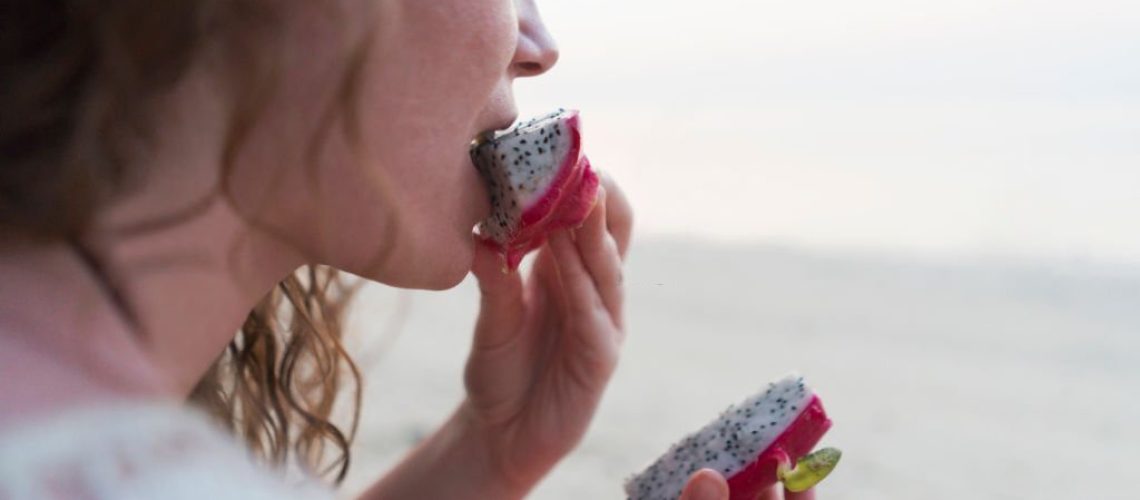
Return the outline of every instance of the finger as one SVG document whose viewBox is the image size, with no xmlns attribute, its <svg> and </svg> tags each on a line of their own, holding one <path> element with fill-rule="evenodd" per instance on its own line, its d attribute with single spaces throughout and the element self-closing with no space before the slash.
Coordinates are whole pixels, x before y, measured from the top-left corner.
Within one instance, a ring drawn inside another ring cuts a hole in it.
<svg viewBox="0 0 1140 500">
<path fill-rule="evenodd" d="M 550 244 L 565 297 L 566 312 L 575 316 L 590 317 L 605 308 L 597 291 L 592 278 L 589 274 L 575 244 L 571 239 L 567 231 L 558 231 L 550 238 Z"/>
<path fill-rule="evenodd" d="M 606 189 L 598 189 L 598 197 L 594 208 L 581 227 L 576 232 L 576 243 L 583 261 L 593 280 L 595 287 L 614 323 L 620 330 L 623 325 L 623 302 L 621 258 L 615 241 L 606 228 L 607 198 Z"/>
<path fill-rule="evenodd" d="M 797 493 L 785 491 L 784 496 L 785 500 L 815 500 L 814 488 L 803 492 Z"/>
<path fill-rule="evenodd" d="M 713 470 L 709 469 L 703 469 L 694 473 L 683 490 L 679 500 L 727 500 L 729 497 L 729 488 L 726 480 L 720 474 Z"/>
<path fill-rule="evenodd" d="M 474 340 L 476 348 L 491 348 L 502 344 L 510 339 L 512 334 L 519 330 L 521 324 L 524 306 L 522 280 L 518 272 L 504 272 L 502 257 L 494 250 L 482 243 L 477 243 L 472 271 L 477 280 L 481 295 L 481 302 Z"/>
<path fill-rule="evenodd" d="M 609 175 L 603 173 L 599 173 L 601 184 L 606 193 L 607 201 L 606 225 L 617 245 L 620 257 L 624 259 L 628 252 L 633 228 L 633 212 L 631 204 L 625 194 Z"/>
<path fill-rule="evenodd" d="M 556 261 L 550 245 L 546 244 L 540 251 L 534 262 L 531 275 L 536 279 L 530 279 L 527 286 L 540 291 L 554 307 L 563 307 L 559 311 L 565 312 L 565 295 L 558 274 Z"/>
</svg>

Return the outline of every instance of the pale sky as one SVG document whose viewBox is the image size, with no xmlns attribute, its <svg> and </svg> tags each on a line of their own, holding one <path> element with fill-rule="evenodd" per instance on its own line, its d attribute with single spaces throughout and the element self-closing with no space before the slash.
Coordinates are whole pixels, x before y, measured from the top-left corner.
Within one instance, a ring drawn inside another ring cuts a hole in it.
<svg viewBox="0 0 1140 500">
<path fill-rule="evenodd" d="M 1039 0 L 822 0 L 811 2 L 720 0 L 537 0 L 564 53 L 558 67 L 546 77 L 516 85 L 524 116 L 560 106 L 583 109 L 586 149 L 596 166 L 613 173 L 634 200 L 641 234 L 682 234 L 734 241 L 768 241 L 835 248 L 868 248 L 942 255 L 998 255 L 1140 263 L 1140 2 L 1116 0 L 1061 1 Z"/>
</svg>

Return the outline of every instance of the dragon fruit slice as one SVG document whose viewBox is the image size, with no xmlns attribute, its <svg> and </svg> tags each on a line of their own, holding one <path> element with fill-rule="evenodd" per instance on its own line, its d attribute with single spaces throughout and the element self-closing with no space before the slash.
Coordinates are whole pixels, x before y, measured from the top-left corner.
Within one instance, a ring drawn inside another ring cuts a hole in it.
<svg viewBox="0 0 1140 500">
<path fill-rule="evenodd" d="M 780 480 L 791 491 L 804 491 L 822 480 L 838 463 L 840 452 L 828 447 L 806 456 L 831 425 L 818 396 L 806 385 L 801 377 L 792 375 L 769 385 L 767 389 L 724 411 L 719 418 L 675 444 L 652 465 L 626 482 L 625 491 L 632 500 L 678 499 L 691 474 L 703 468 L 711 468 L 723 474 L 728 480 L 731 500 L 751 500 Z"/>
<path fill-rule="evenodd" d="M 599 182 L 586 157 L 582 154 L 579 113 L 574 110 L 560 110 L 551 114 L 522 123 L 504 131 L 500 131 L 473 144 L 469 154 L 491 192 L 492 214 L 478 226 L 480 240 L 500 253 L 509 269 L 516 269 L 525 254 L 542 246 L 552 231 L 580 226 L 593 207 Z"/>
</svg>

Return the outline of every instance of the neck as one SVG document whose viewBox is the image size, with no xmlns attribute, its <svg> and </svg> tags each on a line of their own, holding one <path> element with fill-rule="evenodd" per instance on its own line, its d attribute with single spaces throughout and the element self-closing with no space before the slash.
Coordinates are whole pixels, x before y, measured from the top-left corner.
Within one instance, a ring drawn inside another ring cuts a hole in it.
<svg viewBox="0 0 1140 500">
<path fill-rule="evenodd" d="M 0 388 L 0 423 L 28 413 L 50 410 L 56 407 L 117 395 L 172 395 L 174 391 L 164 379 L 142 345 L 129 335 L 127 325 L 105 301 L 99 286 L 74 252 L 64 244 L 15 246 L 8 242 L 0 256 L 0 278 L 4 284 L 0 289 L 0 377 L 6 381 Z"/>
<path fill-rule="evenodd" d="M 92 271 L 73 244 L 8 246 L 0 254 L 0 369 L 0 379 L 27 381 L 0 387 L 0 407 L 31 409 L 100 396 L 185 397 L 238 331 L 248 313 L 269 289 L 304 261 L 267 238 L 248 231 L 224 203 L 217 202 L 200 216 L 169 230 L 92 246 L 91 251 L 105 268 L 105 277 Z M 121 294 L 122 304 L 116 303 L 111 288 Z"/>
<path fill-rule="evenodd" d="M 251 309 L 281 280 L 303 263 L 303 259 L 280 242 L 250 229 L 226 203 L 218 198 L 199 216 L 169 229 L 153 230 L 138 236 L 114 240 L 104 247 L 112 274 L 120 277 L 120 289 L 129 308 L 137 314 L 137 324 L 131 333 L 136 343 L 142 345 L 165 378 L 165 383 L 183 395 L 188 393 L 239 330 Z M 104 307 L 116 307 L 105 292 Z"/>
<path fill-rule="evenodd" d="M 101 277 L 86 262 L 75 244 L 64 242 L 42 245 L 0 242 L 0 381 L 0 422 L 16 412 L 69 404 L 78 399 L 110 395 L 185 398 L 239 330 L 250 310 L 282 279 L 306 261 L 290 246 L 250 226 L 221 195 L 202 203 L 206 193 L 216 192 L 221 125 L 192 115 L 206 111 L 202 105 L 166 114 L 169 133 L 153 158 L 156 172 L 140 191 L 101 212 L 81 243 L 105 271 Z M 197 207 L 176 220 L 128 236 L 117 229 L 152 220 L 164 214 L 177 213 L 185 207 Z"/>
</svg>

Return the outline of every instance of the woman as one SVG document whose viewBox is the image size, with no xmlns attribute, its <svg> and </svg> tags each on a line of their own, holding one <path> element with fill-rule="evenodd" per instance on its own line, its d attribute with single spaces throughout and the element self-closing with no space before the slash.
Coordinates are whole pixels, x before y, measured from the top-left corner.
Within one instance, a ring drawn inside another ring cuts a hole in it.
<svg viewBox="0 0 1140 500">
<path fill-rule="evenodd" d="M 515 118 L 511 82 L 547 72 L 559 57 L 532 0 L 411 0 L 303 2 L 181 0 L 151 1 L 29 0 L 0 12 L 0 148 L 0 278 L 0 498 L 305 498 L 330 496 L 322 486 L 291 487 L 279 476 L 250 464 L 233 438 L 241 439 L 261 462 L 280 467 L 292 465 L 336 483 L 344 477 L 355 420 L 340 428 L 330 418 L 339 388 L 348 387 L 350 402 L 359 403 L 359 377 L 340 344 L 340 315 L 352 292 L 334 268 L 397 287 L 447 289 L 474 272 L 483 296 L 466 373 L 467 396 L 442 427 L 364 494 L 370 498 L 517 498 L 526 494 L 583 436 L 617 360 L 623 333 L 621 263 L 629 242 L 632 212 L 618 188 L 607 180 L 588 221 L 573 234 L 553 234 L 529 277 L 501 273 L 497 257 L 472 242 L 471 228 L 489 212 L 487 195 L 465 151 L 480 132 L 507 127 Z M 686 498 L 728 498 L 724 479 L 712 471 L 701 471 L 686 492 Z M 233 436 L 217 431 L 204 414 L 221 423 Z"/>
</svg>

